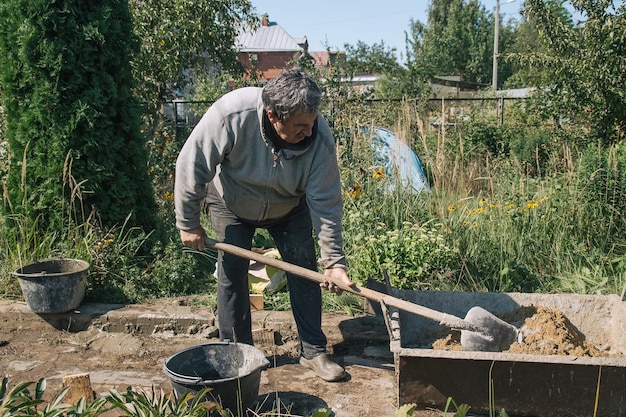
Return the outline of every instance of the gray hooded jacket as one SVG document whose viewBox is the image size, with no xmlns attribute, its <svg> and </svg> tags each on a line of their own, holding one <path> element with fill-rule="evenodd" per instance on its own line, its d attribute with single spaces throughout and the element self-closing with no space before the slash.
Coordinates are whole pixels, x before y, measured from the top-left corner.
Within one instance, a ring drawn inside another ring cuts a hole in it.
<svg viewBox="0 0 626 417">
<path fill-rule="evenodd" d="M 306 198 L 320 247 L 322 265 L 326 268 L 337 266 L 345 267 L 341 227 L 342 211 L 341 184 L 334 139 L 326 120 L 319 114 L 309 147 L 301 149 L 275 149 L 264 133 L 263 126 L 264 109 L 261 97 L 261 88 L 247 87 L 232 91 L 221 98 L 211 106 L 189 136 L 177 159 L 174 197 L 175 201 L 176 227 L 182 230 L 192 230 L 200 225 L 201 202 L 205 197 L 207 184 L 212 181 L 228 208 L 241 218 L 253 221 L 281 218 L 297 206 L 302 196 Z"/>
</svg>

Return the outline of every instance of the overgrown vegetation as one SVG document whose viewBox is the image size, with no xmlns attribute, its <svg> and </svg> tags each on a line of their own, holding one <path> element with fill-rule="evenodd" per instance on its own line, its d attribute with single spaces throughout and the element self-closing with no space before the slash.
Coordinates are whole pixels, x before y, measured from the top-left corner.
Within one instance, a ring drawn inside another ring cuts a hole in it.
<svg viewBox="0 0 626 417">
<path fill-rule="evenodd" d="M 335 124 L 344 176 L 345 240 L 352 277 L 362 285 L 369 279 L 381 280 L 386 270 L 394 286 L 409 289 L 480 291 L 569 292 L 595 294 L 620 293 L 626 277 L 626 243 L 623 237 L 626 184 L 624 144 L 608 146 L 584 138 L 576 141 L 577 133 L 543 125 L 540 120 L 533 124 L 523 108 L 509 110 L 504 124 L 493 129 L 475 129 L 475 119 L 446 132 L 428 126 L 436 118 L 405 102 L 388 102 L 388 113 L 399 115 L 395 124 L 397 132 L 407 138 L 425 163 L 431 182 L 431 192 L 418 195 L 399 188 L 390 191 L 373 160 L 372 151 L 362 135 L 350 134 L 364 120 L 377 120 L 368 107 L 364 111 L 368 118 L 361 118 L 359 104 L 355 101 L 351 106 L 352 117 Z M 88 222 L 41 236 L 30 224 L 14 217 L 15 228 L 6 228 L 0 233 L 4 298 L 20 298 L 20 290 L 9 272 L 24 263 L 52 256 L 79 257 L 91 262 L 89 297 L 105 301 L 135 302 L 151 298 L 210 292 L 214 284 L 211 261 L 183 251 L 173 226 L 171 194 L 173 163 L 181 139 L 165 124 L 159 138 L 151 144 L 151 168 L 160 215 L 172 225 L 164 242 L 145 254 L 141 249 L 150 234 L 127 225 L 104 230 L 92 227 Z M 289 308 L 284 296 L 268 296 L 268 304 L 278 309 Z M 326 300 L 328 308 L 346 309 L 333 295 Z"/>
<path fill-rule="evenodd" d="M 485 129 L 491 122 L 486 118 L 482 129 L 476 129 L 477 121 L 457 124 L 454 130 L 446 132 L 440 128 L 413 129 L 405 124 L 411 119 L 426 127 L 429 119 L 418 108 L 408 109 L 397 103 L 398 131 L 403 132 L 426 162 L 433 186 L 430 193 L 417 196 L 411 193 L 381 192 L 381 178 L 377 173 L 377 167 L 367 165 L 368 158 L 354 157 L 355 144 L 350 145 L 352 153 L 344 162 L 346 201 L 346 240 L 353 277 L 363 283 L 366 278 L 382 279 L 382 271 L 386 270 L 397 287 L 412 289 L 479 291 L 568 292 L 596 294 L 620 293 L 626 276 L 624 266 L 624 239 L 619 229 L 625 227 L 621 195 L 624 191 L 623 144 L 607 147 L 587 140 L 574 140 L 577 131 L 566 131 L 546 125 L 540 120 L 532 124 L 524 109 L 510 110 L 503 125 Z"/>
<path fill-rule="evenodd" d="M 623 144 L 608 146 L 591 143 L 581 147 L 563 140 L 563 132 L 537 125 L 527 127 L 528 137 L 518 127 L 515 135 L 506 135 L 518 114 L 507 115 L 505 124 L 490 135 L 470 137 L 476 132 L 459 124 L 456 131 L 443 132 L 436 129 L 415 130 L 409 123 L 428 125 L 428 118 L 421 119 L 417 108 L 406 109 L 402 103 L 389 103 L 389 107 L 397 106 L 397 114 L 416 113 L 398 120 L 398 132 L 408 139 L 422 157 L 431 178 L 431 192 L 416 195 L 401 189 L 389 190 L 384 185 L 386 180 L 372 160 L 371 150 L 358 136 L 339 131 L 345 199 L 345 242 L 352 277 L 362 285 L 368 278 L 381 280 L 386 270 L 394 286 L 410 289 L 477 291 L 571 292 L 595 294 L 620 293 L 626 277 L 626 244 L 623 234 L 626 185 Z M 54 256 L 79 257 L 92 263 L 88 297 L 104 301 L 136 302 L 151 298 L 210 292 L 214 284 L 212 264 L 202 257 L 184 252 L 173 228 L 171 190 L 171 160 L 175 157 L 176 145 L 164 146 L 155 143 L 153 175 L 160 214 L 172 225 L 164 240 L 147 251 L 143 248 L 151 233 L 125 225 L 104 230 L 94 227 L 88 222 L 42 235 L 29 223 L 18 217 L 12 219 L 15 227 L 2 226 L 0 252 L 4 298 L 19 298 L 21 294 L 10 271 L 28 262 Z M 501 153 L 490 145 L 495 141 L 505 144 L 510 151 Z M 271 296 L 275 307 L 289 308 L 283 299 Z M 466 142 L 478 148 L 481 152 L 468 152 Z M 358 103 L 352 103 L 352 112 L 358 116 Z M 533 137 L 534 149 L 525 141 Z"/>
</svg>

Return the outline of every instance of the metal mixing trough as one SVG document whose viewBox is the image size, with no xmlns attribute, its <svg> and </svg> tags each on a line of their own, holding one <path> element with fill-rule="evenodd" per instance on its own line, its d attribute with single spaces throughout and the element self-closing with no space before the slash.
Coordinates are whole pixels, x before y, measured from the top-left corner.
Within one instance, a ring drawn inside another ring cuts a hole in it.
<svg viewBox="0 0 626 417">
<path fill-rule="evenodd" d="M 503 408 L 510 416 L 531 416 L 550 417 L 594 415 L 598 417 L 626 416 L 626 304 L 617 295 L 605 296 L 561 295 L 547 294 L 432 292 L 393 290 L 394 295 L 412 302 L 462 317 L 473 306 L 478 305 L 495 314 L 509 313 L 521 306 L 542 306 L 560 310 L 584 336 L 586 340 L 607 353 L 622 354 L 624 357 L 587 357 L 480 352 L 446 351 L 433 349 L 432 344 L 441 334 L 442 327 L 431 320 L 400 311 L 393 312 L 390 324 L 391 341 L 390 346 L 395 358 L 399 405 L 414 403 L 421 408 L 434 407 L 443 409 L 449 396 L 458 404 L 469 404 L 471 413 L 489 414 L 490 386 L 493 386 L 493 401 L 495 414 Z"/>
</svg>

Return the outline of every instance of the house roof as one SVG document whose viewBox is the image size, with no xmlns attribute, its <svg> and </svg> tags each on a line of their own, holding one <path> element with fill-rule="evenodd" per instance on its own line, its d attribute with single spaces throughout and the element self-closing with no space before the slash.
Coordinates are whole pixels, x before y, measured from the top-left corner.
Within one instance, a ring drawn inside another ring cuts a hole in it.
<svg viewBox="0 0 626 417">
<path fill-rule="evenodd" d="M 447 86 L 468 90 L 477 90 L 489 87 L 491 84 L 476 83 L 474 82 L 464 81 L 461 76 L 437 76 L 437 75 L 433 77 L 432 84 Z"/>
<path fill-rule="evenodd" d="M 236 39 L 236 46 L 243 52 L 257 52 L 280 51 L 299 51 L 303 49 L 282 27 L 274 22 L 269 22 L 264 15 L 263 25 L 255 29 L 245 28 L 241 30 Z"/>
</svg>

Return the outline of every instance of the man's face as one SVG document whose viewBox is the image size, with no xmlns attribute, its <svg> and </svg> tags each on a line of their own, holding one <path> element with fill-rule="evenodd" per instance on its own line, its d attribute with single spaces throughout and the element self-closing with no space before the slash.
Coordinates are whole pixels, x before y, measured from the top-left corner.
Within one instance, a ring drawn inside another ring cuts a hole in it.
<svg viewBox="0 0 626 417">
<path fill-rule="evenodd" d="M 306 137 L 311 136 L 314 125 L 317 118 L 317 112 L 310 113 L 306 112 L 297 113 L 284 122 L 280 122 L 272 111 L 268 110 L 267 112 L 268 118 L 280 138 L 289 143 L 295 144 L 300 142 Z"/>
</svg>

